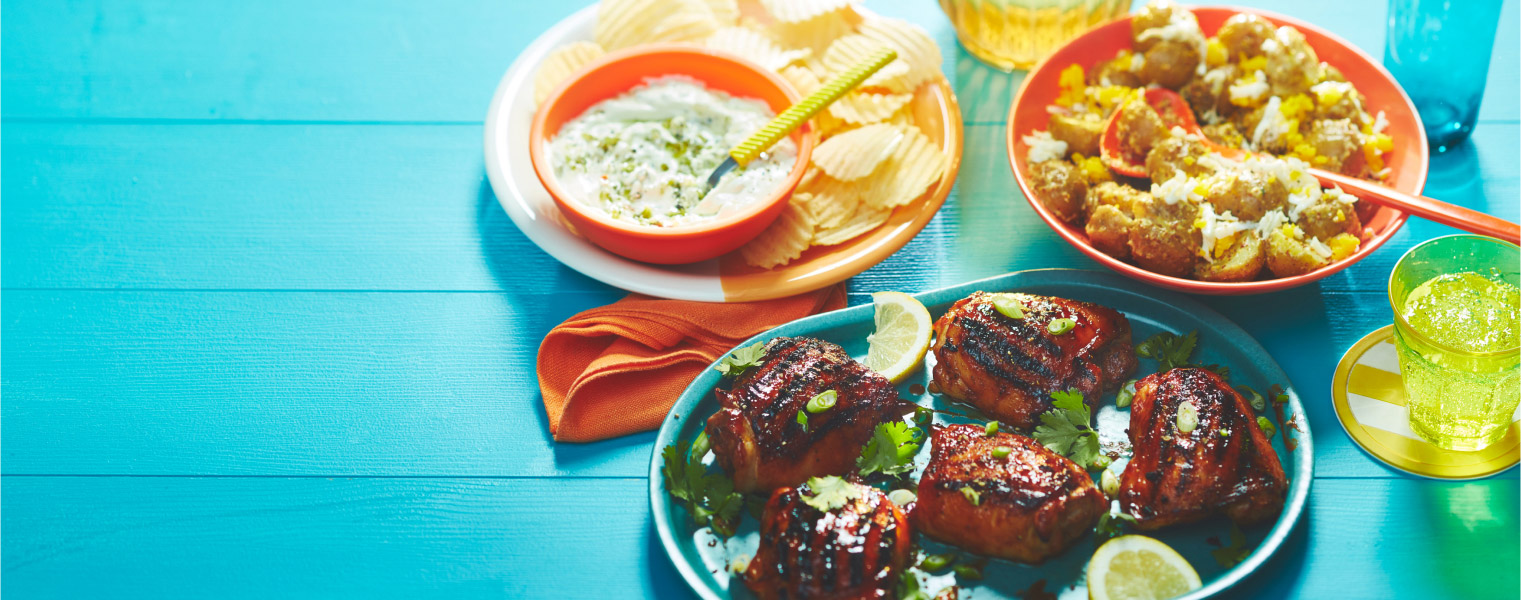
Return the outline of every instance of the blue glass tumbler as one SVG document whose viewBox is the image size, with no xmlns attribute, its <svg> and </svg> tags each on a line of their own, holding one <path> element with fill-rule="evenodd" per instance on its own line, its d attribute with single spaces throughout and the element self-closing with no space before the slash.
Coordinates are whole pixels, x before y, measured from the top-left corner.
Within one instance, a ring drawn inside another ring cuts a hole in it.
<svg viewBox="0 0 1521 600">
<path fill-rule="evenodd" d="M 1389 0 L 1384 64 L 1411 97 L 1419 112 L 1431 147 L 1442 152 L 1468 137 L 1474 128 L 1486 83 L 1488 67 L 1494 43 L 1502 0 Z"/>
</svg>

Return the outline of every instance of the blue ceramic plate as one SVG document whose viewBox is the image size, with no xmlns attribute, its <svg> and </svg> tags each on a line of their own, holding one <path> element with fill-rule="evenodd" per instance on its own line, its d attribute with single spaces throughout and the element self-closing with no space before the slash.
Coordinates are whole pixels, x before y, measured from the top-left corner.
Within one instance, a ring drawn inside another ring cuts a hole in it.
<svg viewBox="0 0 1521 600">
<path fill-rule="evenodd" d="M 954 302 L 976 291 L 1016 291 L 1063 297 L 1105 305 L 1123 312 L 1131 321 L 1135 343 L 1162 331 L 1199 334 L 1196 362 L 1228 366 L 1232 385 L 1248 385 L 1262 392 L 1275 383 L 1284 385 L 1289 401 L 1284 414 L 1298 422 L 1295 449 L 1286 449 L 1281 434 L 1273 442 L 1291 482 L 1285 507 L 1277 521 L 1245 529 L 1246 545 L 1254 549 L 1246 559 L 1230 569 L 1219 565 L 1210 551 L 1230 542 L 1230 523 L 1222 518 L 1150 533 L 1182 554 L 1198 572 L 1205 586 L 1185 598 L 1206 598 L 1230 587 L 1261 566 L 1281 545 L 1303 513 L 1312 477 L 1312 442 L 1299 397 L 1275 360 L 1246 332 L 1216 312 L 1185 297 L 1166 292 L 1108 273 L 1062 269 L 1025 271 L 915 295 L 937 319 Z M 713 391 L 720 374 L 709 368 L 679 398 L 660 430 L 650 469 L 650 495 L 657 532 L 672 561 L 697 594 L 708 599 L 753 597 L 728 568 L 736 560 L 752 557 L 758 543 L 756 520 L 747 516 L 737 534 L 726 540 L 695 527 L 686 510 L 669 497 L 662 478 L 660 449 L 679 440 L 691 442 L 718 407 Z M 984 569 L 984 579 L 958 583 L 977 598 L 1015 598 L 1041 579 L 1045 590 L 1063 598 L 1087 598 L 1083 569 L 1097 545 L 1091 538 L 1080 541 L 1063 554 L 1035 567 L 993 559 Z M 743 345 L 782 336 L 811 336 L 839 344 L 857 358 L 864 357 L 873 327 L 873 306 L 863 305 L 795 321 L 757 336 Z M 1129 411 L 1115 408 L 1112 395 L 1104 397 L 1095 424 L 1104 443 L 1126 439 Z M 926 367 L 899 386 L 901 396 L 934 408 L 963 411 L 967 408 L 928 393 L 910 393 L 927 385 L 931 354 Z M 955 581 L 950 574 L 921 578 L 923 590 L 933 593 Z M 931 553 L 956 550 L 919 536 L 920 547 Z M 1156 371 L 1156 362 L 1142 358 L 1138 376 Z M 936 423 L 962 420 L 937 413 Z M 927 447 L 918 456 L 920 468 L 930 455 Z"/>
</svg>

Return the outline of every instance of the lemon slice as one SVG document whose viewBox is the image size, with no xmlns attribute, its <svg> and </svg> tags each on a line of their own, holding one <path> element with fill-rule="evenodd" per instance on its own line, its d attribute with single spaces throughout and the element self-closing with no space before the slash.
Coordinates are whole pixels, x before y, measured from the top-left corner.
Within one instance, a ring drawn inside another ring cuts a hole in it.
<svg viewBox="0 0 1521 600">
<path fill-rule="evenodd" d="M 875 331 L 868 337 L 869 349 L 864 364 L 896 384 L 921 365 L 930 344 L 932 328 L 932 320 L 928 311 L 919 301 L 905 293 L 897 292 L 879 292 L 873 294 Z"/>
<path fill-rule="evenodd" d="M 1090 600 L 1160 600 L 1177 597 L 1202 586 L 1199 576 L 1187 561 L 1167 545 L 1153 538 L 1136 535 L 1127 535 L 1112 539 L 1098 548 L 1087 567 L 1087 582 Z"/>
</svg>

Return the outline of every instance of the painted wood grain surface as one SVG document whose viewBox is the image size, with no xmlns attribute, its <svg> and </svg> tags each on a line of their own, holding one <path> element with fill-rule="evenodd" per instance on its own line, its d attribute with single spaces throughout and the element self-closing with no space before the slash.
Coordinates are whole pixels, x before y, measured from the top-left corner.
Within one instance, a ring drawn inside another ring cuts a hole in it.
<svg viewBox="0 0 1521 600">
<path fill-rule="evenodd" d="M 202 3 L 108 0 L 49 3 L 0 1 L 0 462 L 0 593 L 17 597 L 684 597 L 688 593 L 654 540 L 644 491 L 652 434 L 580 446 L 551 444 L 532 370 L 537 343 L 552 326 L 578 311 L 613 301 L 623 294 L 562 266 L 530 244 L 503 214 L 483 176 L 480 125 L 500 73 L 537 33 L 584 4 L 494 0 Z M 1403 249 L 1452 229 L 1414 220 L 1380 252 L 1319 284 L 1266 296 L 1202 299 L 1243 326 L 1276 356 L 1303 395 L 1316 436 L 1317 472 L 1308 519 L 1281 556 L 1239 592 L 1246 597 L 1515 597 L 1517 564 L 1517 470 L 1477 483 L 1409 479 L 1370 460 L 1338 429 L 1327 392 L 1336 358 L 1363 334 L 1390 321 L 1384 282 Z M 902 251 L 851 281 L 852 304 L 881 289 L 920 291 L 1032 267 L 1098 268 L 1036 220 L 1008 170 L 1003 142 L 1007 106 L 1022 77 L 988 70 L 961 50 L 934 1 L 898 0 L 869 6 L 923 24 L 937 38 L 962 105 L 967 137 L 959 186 L 936 219 Z M 1427 194 L 1515 220 L 1521 216 L 1521 74 L 1516 0 L 1506 0 L 1475 141 L 1435 160 Z M 1318 24 L 1380 57 L 1384 1 L 1245 1 Z"/>
</svg>

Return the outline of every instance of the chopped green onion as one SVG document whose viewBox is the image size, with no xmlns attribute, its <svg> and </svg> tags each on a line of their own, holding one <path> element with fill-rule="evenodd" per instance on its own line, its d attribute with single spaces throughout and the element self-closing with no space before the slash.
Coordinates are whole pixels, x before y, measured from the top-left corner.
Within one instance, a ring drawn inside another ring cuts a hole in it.
<svg viewBox="0 0 1521 600">
<path fill-rule="evenodd" d="M 1002 294 L 993 296 L 992 303 L 994 309 L 1001 314 L 1012 319 L 1024 319 L 1024 305 L 1012 295 Z"/>
<path fill-rule="evenodd" d="M 1198 415 L 1197 408 L 1190 403 L 1185 402 L 1179 405 L 1176 417 L 1176 425 L 1179 432 L 1184 434 L 1191 433 L 1198 425 Z"/>
<path fill-rule="evenodd" d="M 806 411 L 799 411 L 797 414 L 796 422 L 801 425 L 804 432 L 808 432 L 808 419 Z"/>
<path fill-rule="evenodd" d="M 888 499 L 899 506 L 903 506 L 916 501 L 917 497 L 913 491 L 905 489 L 892 490 L 888 495 Z"/>
<path fill-rule="evenodd" d="M 992 452 L 992 456 L 997 459 L 1007 458 L 1012 451 L 1012 448 L 1005 446 L 997 446 Z"/>
<path fill-rule="evenodd" d="M 1095 469 L 1105 469 L 1113 462 L 1107 455 L 1099 454 L 1092 462 L 1090 468 Z"/>
<path fill-rule="evenodd" d="M 980 567 L 968 564 L 958 564 L 952 569 L 958 579 L 977 580 L 982 579 L 983 575 Z"/>
<path fill-rule="evenodd" d="M 1116 400 L 1116 406 L 1119 408 L 1125 408 L 1131 405 L 1135 391 L 1135 387 L 1138 382 L 1134 379 L 1126 381 L 1117 395 Z"/>
<path fill-rule="evenodd" d="M 699 435 L 692 444 L 690 457 L 696 460 L 700 460 L 707 455 L 711 448 L 711 444 L 708 435 L 704 429 Z"/>
<path fill-rule="evenodd" d="M 957 556 L 952 553 L 926 555 L 920 562 L 919 567 L 923 570 L 929 572 L 935 572 L 944 570 L 952 564 L 956 562 Z"/>
<path fill-rule="evenodd" d="M 1237 391 L 1241 393 L 1248 401 L 1251 407 L 1256 411 L 1261 411 L 1265 409 L 1266 405 L 1266 400 L 1262 395 L 1249 386 L 1242 385 L 1237 387 Z"/>
<path fill-rule="evenodd" d="M 1105 494 L 1112 497 L 1117 495 L 1119 490 L 1119 483 L 1118 478 L 1113 471 L 1106 469 L 1101 476 L 1101 488 Z"/>
<path fill-rule="evenodd" d="M 1265 416 L 1259 416 L 1257 419 L 1257 424 L 1264 434 L 1270 438 L 1277 433 L 1276 426 Z"/>
<path fill-rule="evenodd" d="M 994 420 L 987 423 L 985 427 L 985 435 L 989 437 L 993 436 L 998 432 L 999 428 L 998 421 Z"/>
<path fill-rule="evenodd" d="M 970 487 L 964 487 L 960 488 L 961 494 L 974 506 L 980 506 L 980 493 L 976 490 Z"/>
<path fill-rule="evenodd" d="M 830 409 L 835 405 L 838 399 L 838 393 L 834 390 L 826 390 L 813 397 L 806 405 L 807 412 L 816 414 Z"/>
<path fill-rule="evenodd" d="M 1048 332 L 1054 335 L 1062 335 L 1074 329 L 1076 324 L 1074 320 L 1069 318 L 1058 318 L 1049 322 L 1047 327 Z"/>
</svg>

